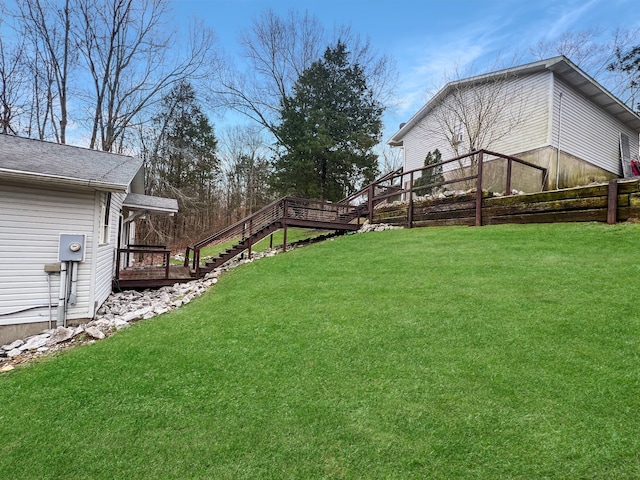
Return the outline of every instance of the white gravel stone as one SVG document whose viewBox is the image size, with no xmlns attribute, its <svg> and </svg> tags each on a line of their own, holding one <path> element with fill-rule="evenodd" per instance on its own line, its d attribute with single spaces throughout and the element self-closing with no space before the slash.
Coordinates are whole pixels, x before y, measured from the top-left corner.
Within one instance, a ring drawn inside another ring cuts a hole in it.
<svg viewBox="0 0 640 480">
<path fill-rule="evenodd" d="M 120 319 L 116 319 L 115 321 L 114 319 L 114 324 L 115 328 L 119 330 L 130 326 L 130 324 L 125 321 Z"/>
<path fill-rule="evenodd" d="M 75 328 L 68 328 L 61 326 L 52 331 L 52 332 L 46 343 L 47 346 L 51 346 L 56 344 L 61 343 L 70 339 L 74 336 Z"/>
<path fill-rule="evenodd" d="M 16 349 L 21 346 L 25 343 L 23 339 L 18 339 L 11 343 L 12 344 L 4 345 L 3 344 L 2 349 L 6 351 L 10 351 Z"/>
<path fill-rule="evenodd" d="M 31 350 L 35 350 L 43 346 L 45 346 L 49 338 L 49 334 L 42 334 L 38 335 L 28 338 L 24 344 L 19 347 L 19 350 L 24 351 Z"/>
<path fill-rule="evenodd" d="M 96 327 L 95 326 L 91 326 L 86 328 L 85 327 L 85 332 L 91 337 L 98 340 L 103 339 L 107 336 L 100 330 Z"/>
</svg>

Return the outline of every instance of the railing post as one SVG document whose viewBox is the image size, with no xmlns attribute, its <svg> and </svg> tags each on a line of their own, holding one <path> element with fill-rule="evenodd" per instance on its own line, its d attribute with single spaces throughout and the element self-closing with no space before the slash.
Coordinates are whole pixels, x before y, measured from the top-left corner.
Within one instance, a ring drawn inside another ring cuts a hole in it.
<svg viewBox="0 0 640 480">
<path fill-rule="evenodd" d="M 121 258 L 121 253 L 122 253 L 121 249 L 117 249 L 116 267 L 115 278 L 118 279 L 119 279 L 119 274 Z"/>
<path fill-rule="evenodd" d="M 475 226 L 482 226 L 482 194 L 483 196 L 482 187 L 483 159 L 483 153 L 481 150 L 478 154 L 477 164 L 476 199 L 476 207 Z"/>
<path fill-rule="evenodd" d="M 286 252 L 287 248 L 287 228 L 288 206 L 288 199 L 286 198 L 284 199 L 283 212 L 283 252 Z"/>
<path fill-rule="evenodd" d="M 374 187 L 372 183 L 370 186 L 369 184 L 368 199 L 368 207 L 369 219 L 369 223 L 373 223 L 373 205 Z"/>
<path fill-rule="evenodd" d="M 511 183 L 512 169 L 512 159 L 508 157 L 507 162 L 506 184 L 505 191 L 505 195 L 509 196 L 512 195 Z"/>
<path fill-rule="evenodd" d="M 408 213 L 407 226 L 408 228 L 412 228 L 413 220 L 413 188 L 414 178 L 414 174 L 413 170 L 410 174 L 409 187 L 409 194 Z"/>
<path fill-rule="evenodd" d="M 617 179 L 613 179 L 609 181 L 608 190 L 608 197 L 607 220 L 607 224 L 617 224 L 617 214 L 618 194 L 617 196 L 618 188 L 618 184 Z"/>
<path fill-rule="evenodd" d="M 163 253 L 165 265 L 165 279 L 169 279 L 170 275 L 170 251 L 166 251 Z"/>
<path fill-rule="evenodd" d="M 248 250 L 248 258 L 251 259 L 252 257 L 252 237 L 253 231 L 252 233 L 253 223 L 253 217 L 251 217 L 249 223 Z"/>
</svg>

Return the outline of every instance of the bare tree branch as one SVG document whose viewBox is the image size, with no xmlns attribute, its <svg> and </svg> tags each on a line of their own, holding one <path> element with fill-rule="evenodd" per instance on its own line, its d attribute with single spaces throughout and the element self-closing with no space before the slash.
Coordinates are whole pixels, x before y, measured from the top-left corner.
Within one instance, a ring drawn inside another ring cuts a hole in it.
<svg viewBox="0 0 640 480">
<path fill-rule="evenodd" d="M 200 24 L 192 26 L 188 44 L 178 46 L 176 34 L 166 23 L 169 11 L 168 0 L 109 0 L 98 6 L 91 0 L 78 0 L 82 28 L 76 33 L 82 54 L 92 78 L 93 93 L 88 99 L 94 105 L 91 126 L 90 147 L 111 151 L 117 146 L 116 141 L 122 138 L 136 116 L 159 98 L 162 92 L 183 79 L 195 81 L 208 75 L 204 67 L 213 68 L 212 55 L 214 35 Z"/>
<path fill-rule="evenodd" d="M 340 39 L 346 44 L 353 62 L 360 64 L 369 80 L 376 99 L 383 104 L 389 100 L 398 78 L 393 61 L 388 57 L 375 52 L 368 39 L 364 40 L 347 26 L 338 27 L 332 33 L 326 29 L 317 18 L 307 12 L 289 11 L 287 15 L 278 16 L 271 10 L 266 10 L 254 20 L 250 29 L 242 33 L 240 42 L 243 48 L 243 56 L 248 66 L 243 70 L 229 63 L 224 69 L 220 69 L 211 88 L 213 96 L 217 104 L 243 114 L 266 129 L 277 138 L 276 126 L 280 110 L 286 96 L 290 95 L 293 84 L 312 63 L 320 58 L 326 48 Z"/>
</svg>

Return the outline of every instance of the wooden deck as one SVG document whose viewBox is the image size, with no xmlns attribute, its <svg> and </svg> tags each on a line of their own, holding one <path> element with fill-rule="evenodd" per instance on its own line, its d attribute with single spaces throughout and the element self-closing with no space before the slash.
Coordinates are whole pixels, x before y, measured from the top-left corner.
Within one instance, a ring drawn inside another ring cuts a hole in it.
<svg viewBox="0 0 640 480">
<path fill-rule="evenodd" d="M 167 278 L 165 266 L 136 266 L 128 268 L 120 269 L 118 277 L 114 281 L 114 290 L 145 288 L 155 288 L 182 282 L 187 282 L 195 279 L 190 269 L 180 265 L 170 265 Z"/>
<path fill-rule="evenodd" d="M 339 232 L 355 231 L 360 227 L 361 208 L 343 204 L 286 197 L 265 207 L 252 215 L 188 248 L 183 266 L 170 265 L 171 252 L 163 245 L 131 245 L 126 248 L 118 249 L 117 271 L 113 284 L 115 291 L 127 288 L 153 288 L 191 280 L 203 277 L 207 273 L 229 261 L 246 250 L 250 256 L 252 246 L 263 238 L 280 229 L 284 230 L 284 243 L 286 244 L 286 232 L 288 227 L 298 227 Z M 232 247 L 214 259 L 203 263 L 200 262 L 200 250 L 205 246 L 223 243 L 230 240 L 236 241 Z"/>
</svg>

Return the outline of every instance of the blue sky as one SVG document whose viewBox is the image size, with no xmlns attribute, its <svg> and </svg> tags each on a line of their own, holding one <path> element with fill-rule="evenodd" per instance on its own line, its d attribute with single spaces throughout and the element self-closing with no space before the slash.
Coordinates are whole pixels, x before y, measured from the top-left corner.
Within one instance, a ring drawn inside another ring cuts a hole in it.
<svg viewBox="0 0 640 480">
<path fill-rule="evenodd" d="M 617 28 L 640 28 L 640 6 L 637 0 L 484 0 L 417 1 L 413 0 L 298 0 L 175 0 L 174 7 L 177 22 L 181 23 L 190 17 L 197 17 L 216 32 L 220 45 L 230 54 L 236 49 L 239 32 L 251 25 L 251 19 L 267 8 L 283 14 L 292 9 L 307 10 L 315 15 L 327 26 L 350 24 L 355 31 L 368 36 L 377 50 L 394 58 L 400 75 L 397 90 L 398 106 L 385 115 L 385 140 L 393 133 L 400 122 L 405 121 L 423 104 L 429 93 L 442 86 L 446 75 L 451 75 L 454 68 L 483 70 L 483 65 L 492 65 L 499 56 L 509 60 L 518 55 L 521 63 L 531 60 L 527 49 L 542 40 L 549 41 L 568 31 L 600 28 L 607 37 Z"/>
</svg>

